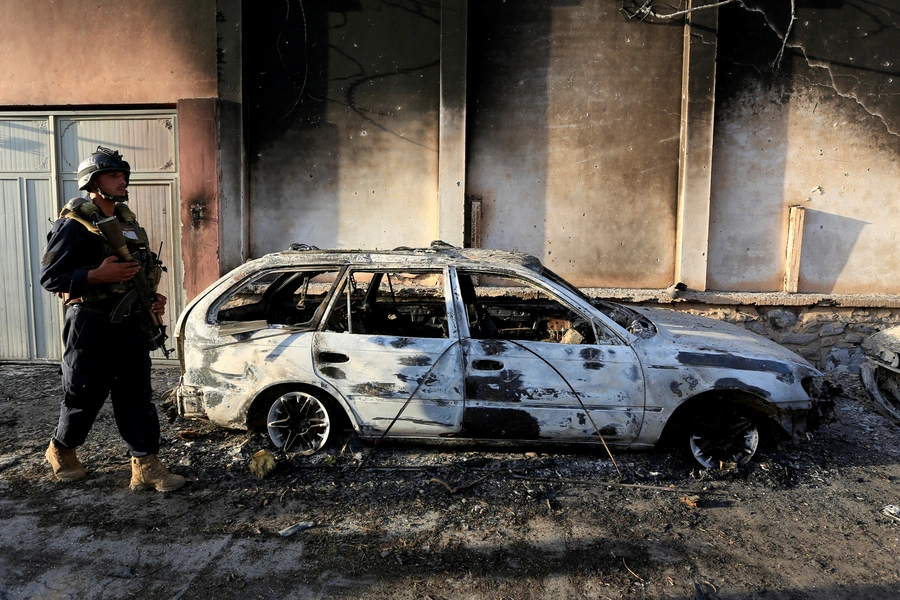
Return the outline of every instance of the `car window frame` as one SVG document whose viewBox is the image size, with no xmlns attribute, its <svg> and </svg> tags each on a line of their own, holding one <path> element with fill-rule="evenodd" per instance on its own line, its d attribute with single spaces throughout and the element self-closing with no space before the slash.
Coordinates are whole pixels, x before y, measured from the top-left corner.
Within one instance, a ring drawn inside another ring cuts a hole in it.
<svg viewBox="0 0 900 600">
<path fill-rule="evenodd" d="M 480 276 L 522 280 L 535 286 L 570 310 L 579 315 L 590 323 L 594 331 L 594 343 L 584 345 L 629 345 L 630 341 L 598 317 L 598 311 L 589 304 L 585 305 L 580 299 L 563 286 L 555 287 L 552 281 L 533 271 L 523 272 L 504 269 L 495 265 L 486 266 L 478 265 L 454 265 L 451 269 L 453 273 L 455 301 L 461 328 L 466 329 L 459 334 L 471 339 L 481 339 L 472 337 L 467 318 L 465 304 L 459 279 L 461 274 L 459 272 L 476 274 Z M 600 337 L 598 330 L 604 331 L 607 335 Z M 609 339 L 613 343 L 603 343 L 602 339 Z"/>
<path fill-rule="evenodd" d="M 459 318 L 456 312 L 452 297 L 453 289 L 450 279 L 448 265 L 411 265 L 404 263 L 392 263 L 356 263 L 347 265 L 330 291 L 330 295 L 324 312 L 320 317 L 316 331 L 326 333 L 331 331 L 326 326 L 339 302 L 345 302 L 345 290 L 350 278 L 356 273 L 405 273 L 440 274 L 443 278 L 443 292 L 447 323 L 447 339 L 459 340 L 460 326 Z M 386 335 L 384 334 L 353 333 L 350 335 Z M 410 337 L 418 339 L 414 336 L 389 336 L 393 337 Z M 441 339 L 432 337 L 420 339 Z"/>
<path fill-rule="evenodd" d="M 290 325 L 277 323 L 267 323 L 265 329 L 309 330 L 313 331 L 318 329 L 324 314 L 325 307 L 330 303 L 337 282 L 341 281 L 347 268 L 347 264 L 321 263 L 312 263 L 308 264 L 272 266 L 249 273 L 239 281 L 231 285 L 209 304 L 205 317 L 206 324 L 218 329 L 229 326 L 233 322 L 223 322 L 218 319 L 218 315 L 225 303 L 232 298 L 237 291 L 246 286 L 253 280 L 257 280 L 269 274 L 279 272 L 283 274 L 290 273 L 294 274 L 304 271 L 335 271 L 335 279 L 313 316 L 310 320 L 303 323 Z"/>
</svg>

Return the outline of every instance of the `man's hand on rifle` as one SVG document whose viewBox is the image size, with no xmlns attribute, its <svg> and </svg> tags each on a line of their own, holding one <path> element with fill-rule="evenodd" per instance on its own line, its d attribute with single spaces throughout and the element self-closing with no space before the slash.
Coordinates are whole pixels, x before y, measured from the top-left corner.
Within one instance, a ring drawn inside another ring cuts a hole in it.
<svg viewBox="0 0 900 600">
<path fill-rule="evenodd" d="M 167 299 L 163 294 L 156 293 L 155 298 L 151 305 L 151 311 L 161 317 L 165 314 L 165 310 Z"/>
<path fill-rule="evenodd" d="M 139 262 L 127 262 L 121 261 L 117 256 L 109 256 L 96 268 L 89 271 L 87 278 L 88 284 L 107 283 L 123 283 L 131 280 L 140 269 Z"/>
</svg>

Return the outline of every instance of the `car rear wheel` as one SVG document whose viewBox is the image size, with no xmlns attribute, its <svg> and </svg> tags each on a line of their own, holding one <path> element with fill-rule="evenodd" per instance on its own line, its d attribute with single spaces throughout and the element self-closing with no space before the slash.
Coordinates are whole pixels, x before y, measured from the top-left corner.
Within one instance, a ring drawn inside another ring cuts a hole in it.
<svg viewBox="0 0 900 600">
<path fill-rule="evenodd" d="M 750 461 L 757 449 L 759 442 L 759 428 L 749 413 L 744 409 L 731 405 L 708 406 L 698 414 L 691 426 L 689 434 L 689 443 L 691 452 L 696 460 L 704 467 L 717 469 L 726 468 L 731 465 L 743 465 Z"/>
<path fill-rule="evenodd" d="M 277 398 L 270 407 L 267 418 L 267 427 L 270 438 L 277 447 L 285 452 L 298 453 L 305 456 L 312 455 L 326 445 L 330 436 L 332 419 L 324 403 L 313 395 L 298 391 L 291 391 Z"/>
</svg>

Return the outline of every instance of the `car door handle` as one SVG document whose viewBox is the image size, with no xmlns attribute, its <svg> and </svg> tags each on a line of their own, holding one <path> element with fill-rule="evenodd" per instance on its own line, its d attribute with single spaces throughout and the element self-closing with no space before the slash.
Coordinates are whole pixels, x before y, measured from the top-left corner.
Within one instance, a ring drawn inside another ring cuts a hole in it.
<svg viewBox="0 0 900 600">
<path fill-rule="evenodd" d="M 349 361 L 349 356 L 341 353 L 327 352 L 320 352 L 317 356 L 317 360 L 322 363 L 345 363 Z"/>
<path fill-rule="evenodd" d="M 495 371 L 502 370 L 504 366 L 501 362 L 493 360 L 473 360 L 472 363 L 472 368 L 476 370 Z"/>
</svg>

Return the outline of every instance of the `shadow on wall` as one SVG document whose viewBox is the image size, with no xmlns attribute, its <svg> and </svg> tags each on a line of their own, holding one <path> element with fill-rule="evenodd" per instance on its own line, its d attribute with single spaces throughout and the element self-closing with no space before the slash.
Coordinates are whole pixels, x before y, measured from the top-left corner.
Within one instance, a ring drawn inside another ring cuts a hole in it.
<svg viewBox="0 0 900 600">
<path fill-rule="evenodd" d="M 848 263 L 852 252 L 864 228 L 872 223 L 816 210 L 806 209 L 806 215 L 801 254 L 799 291 L 809 293 L 830 293 L 834 291 L 837 282 Z M 886 259 L 895 251 L 892 247 L 885 255 Z M 860 289 L 855 293 L 864 293 L 868 290 Z"/>
</svg>

